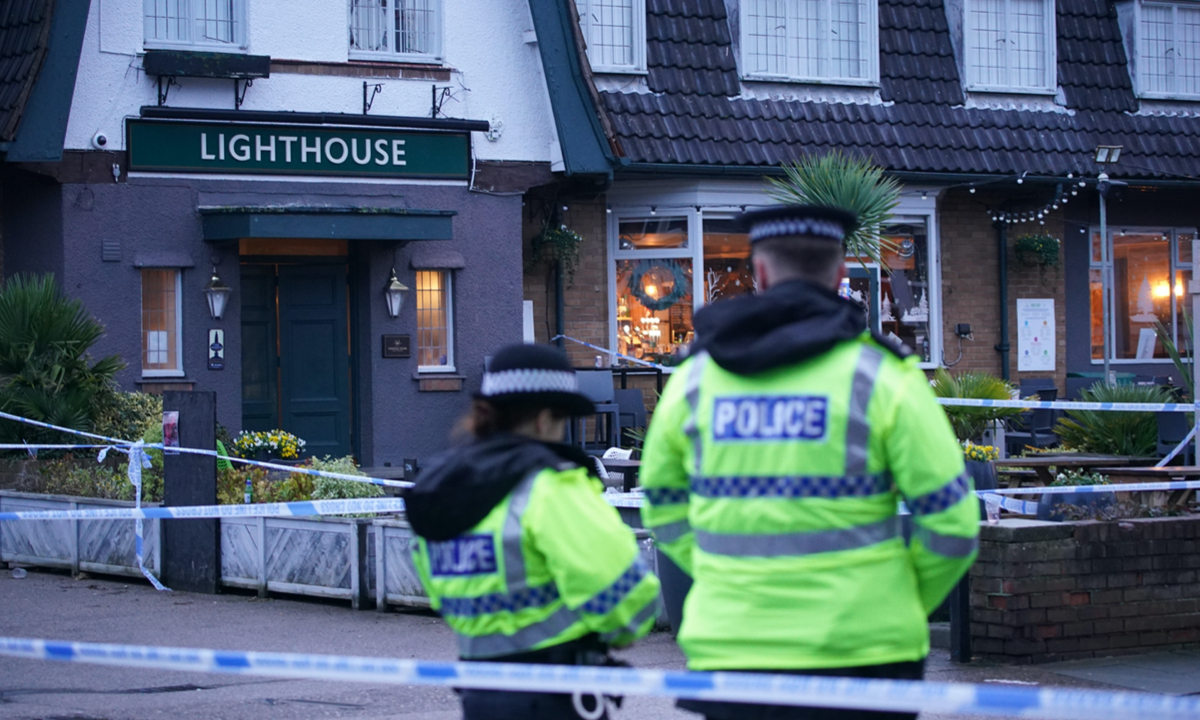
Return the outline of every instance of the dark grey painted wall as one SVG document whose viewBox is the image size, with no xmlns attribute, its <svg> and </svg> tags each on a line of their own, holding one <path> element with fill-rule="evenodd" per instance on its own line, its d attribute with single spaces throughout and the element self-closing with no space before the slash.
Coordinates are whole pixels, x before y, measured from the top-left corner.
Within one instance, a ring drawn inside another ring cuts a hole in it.
<svg viewBox="0 0 1200 720">
<path fill-rule="evenodd" d="M 1102 373 L 1102 364 L 1092 364 L 1090 354 L 1090 304 L 1089 271 L 1090 232 L 1079 232 L 1099 225 L 1099 201 L 1096 192 L 1089 190 L 1080 193 L 1080 202 L 1072 202 L 1068 210 L 1064 241 L 1065 287 L 1067 307 L 1067 321 L 1066 332 L 1068 373 L 1079 372 Z M 1107 212 L 1109 228 L 1132 227 L 1200 227 L 1200 211 L 1195 193 L 1164 189 L 1142 190 L 1125 190 L 1120 198 L 1108 202 Z M 1116 372 L 1155 376 L 1170 375 L 1177 386 L 1183 381 L 1170 362 L 1122 363 L 1111 365 Z"/>
<path fill-rule="evenodd" d="M 449 430 L 469 405 L 470 392 L 479 386 L 483 357 L 505 343 L 521 341 L 521 197 L 470 193 L 465 187 L 447 184 L 380 185 L 360 183 L 134 178 L 128 182 L 87 185 L 19 185 L 6 194 L 6 272 L 58 270 L 69 293 L 79 298 L 108 329 L 94 351 L 98 356 L 119 353 L 129 365 L 117 380 L 131 390 L 140 382 L 140 266 L 185 266 L 182 282 L 185 381 L 195 382 L 195 389 L 216 391 L 218 420 L 235 432 L 240 426 L 240 273 L 236 245 L 214 247 L 204 243 L 198 207 L 241 205 L 314 205 L 455 210 L 454 239 L 443 244 L 465 256 L 466 268 L 454 271 L 454 316 L 457 371 L 467 378 L 462 392 L 418 392 L 416 358 L 382 359 L 382 334 L 411 334 L 415 345 L 415 299 L 411 294 L 399 318 L 388 318 L 382 291 L 393 263 L 403 283 L 414 288 L 416 279 L 408 261 L 415 244 L 354 243 L 351 259 L 353 312 L 358 321 L 353 336 L 358 392 L 355 398 L 355 428 L 364 465 L 400 464 L 404 457 L 425 458 L 446 446 Z M 234 291 L 222 321 L 211 320 L 203 293 L 214 259 L 222 278 Z M 224 328 L 229 352 L 224 371 L 207 370 L 207 329 Z M 103 263 L 101 251 L 105 238 L 121 239 L 121 261 Z"/>
</svg>

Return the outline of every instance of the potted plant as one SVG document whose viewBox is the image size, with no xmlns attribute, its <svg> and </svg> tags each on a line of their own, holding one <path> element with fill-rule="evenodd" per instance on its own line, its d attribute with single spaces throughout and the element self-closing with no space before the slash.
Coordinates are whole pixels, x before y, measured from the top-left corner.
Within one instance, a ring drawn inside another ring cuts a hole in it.
<svg viewBox="0 0 1200 720">
<path fill-rule="evenodd" d="M 1056 267 L 1059 261 L 1060 240 L 1048 235 L 1025 235 L 1017 239 L 1014 248 L 1017 260 L 1026 266 L 1043 268 Z"/>
<path fill-rule="evenodd" d="M 1038 501 L 1037 519 L 1045 521 L 1062 521 L 1072 518 L 1068 508 L 1088 508 L 1097 511 L 1112 505 L 1114 501 L 1114 493 L 1080 492 L 1073 493 L 1043 494 Z M 1049 487 L 1060 487 L 1105 485 L 1109 484 L 1107 477 L 1099 473 L 1089 473 L 1075 470 L 1071 470 L 1057 475 Z"/>
<path fill-rule="evenodd" d="M 1016 390 L 1010 383 L 983 372 L 967 371 L 955 376 L 939 367 L 931 384 L 936 397 L 1002 400 L 1012 400 Z M 1022 409 L 997 407 L 972 407 L 947 405 L 943 407 L 960 442 L 967 441 L 978 442 L 989 425 L 997 420 L 1020 414 Z"/>
<path fill-rule="evenodd" d="M 556 227 L 547 225 L 540 234 L 534 237 L 531 242 L 531 251 L 528 261 L 528 270 L 544 263 L 550 266 L 561 264 L 563 274 L 571 283 L 579 264 L 583 237 L 563 225 Z"/>
<path fill-rule="evenodd" d="M 278 429 L 266 431 L 243 431 L 234 439 L 233 450 L 239 457 L 264 461 L 292 461 L 287 464 L 297 464 L 306 445 L 304 440 L 288 432 Z"/>
</svg>

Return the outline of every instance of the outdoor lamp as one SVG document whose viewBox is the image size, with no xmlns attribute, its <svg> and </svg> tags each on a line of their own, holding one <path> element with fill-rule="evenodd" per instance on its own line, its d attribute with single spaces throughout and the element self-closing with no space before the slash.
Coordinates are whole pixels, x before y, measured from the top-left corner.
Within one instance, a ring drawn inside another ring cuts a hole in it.
<svg viewBox="0 0 1200 720">
<path fill-rule="evenodd" d="M 1105 146 L 1101 145 L 1096 148 L 1094 161 L 1099 164 L 1114 164 L 1118 162 L 1123 148 L 1123 146 Z"/>
<path fill-rule="evenodd" d="M 392 319 L 398 317 L 402 308 L 405 298 L 409 292 L 409 288 L 400 282 L 397 277 L 394 267 L 384 290 L 389 315 Z"/>
<path fill-rule="evenodd" d="M 218 275 L 214 266 L 211 279 L 204 288 L 204 292 L 206 296 L 211 317 L 215 320 L 221 319 L 232 290 L 229 286 L 225 285 Z"/>
</svg>

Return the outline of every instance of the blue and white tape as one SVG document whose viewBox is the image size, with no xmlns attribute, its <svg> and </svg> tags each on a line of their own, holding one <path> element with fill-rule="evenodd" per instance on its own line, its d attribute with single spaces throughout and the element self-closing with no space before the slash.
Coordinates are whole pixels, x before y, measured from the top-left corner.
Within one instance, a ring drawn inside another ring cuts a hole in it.
<svg viewBox="0 0 1200 720">
<path fill-rule="evenodd" d="M 1124 403 L 1020 400 L 997 400 L 966 398 L 948 398 L 938 397 L 937 402 L 944 406 L 1013 408 L 1018 409 L 1045 409 L 1144 412 L 1197 412 L 1197 405 L 1192 403 Z"/>
<path fill-rule="evenodd" d="M 127 520 L 164 519 L 193 519 L 243 517 L 302 517 L 372 513 L 395 513 L 404 511 L 404 501 L 399 498 L 364 498 L 353 499 L 319 500 L 283 503 L 263 503 L 239 505 L 113 508 L 68 510 L 52 510 L 0 512 L 0 521 L 67 520 Z"/>
<path fill-rule="evenodd" d="M 726 672 L 710 673 L 600 667 L 464 662 L 438 662 L 404 659 L 100 644 L 0 637 L 0 656 L 137 668 L 307 679 L 515 691 L 652 696 L 897 712 L 921 712 L 1067 720 L 1193 720 L 1200 715 L 1200 698 L 1122 692 L 928 682 Z"/>
<path fill-rule="evenodd" d="M 1039 495 L 1085 493 L 1132 492 L 1140 492 L 1186 490 L 1200 489 L 1200 481 L 1163 481 L 1161 482 L 1131 483 L 1123 483 L 1103 485 L 1028 487 L 1015 487 L 975 491 L 981 494 L 986 493 L 1004 495 L 1024 495 L 1035 494 Z"/>
<path fill-rule="evenodd" d="M 604 353 L 610 356 L 623 359 L 644 366 L 664 370 L 668 370 L 667 366 L 647 361 L 631 356 L 620 353 L 579 339 L 564 335 L 557 335 L 549 340 L 552 342 L 561 339 L 567 340 Z"/>
</svg>

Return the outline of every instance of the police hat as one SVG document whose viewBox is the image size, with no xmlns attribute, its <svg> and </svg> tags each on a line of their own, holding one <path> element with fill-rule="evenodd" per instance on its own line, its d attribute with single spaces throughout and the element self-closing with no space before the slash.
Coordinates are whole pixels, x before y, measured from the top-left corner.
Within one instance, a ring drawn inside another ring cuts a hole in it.
<svg viewBox="0 0 1200 720">
<path fill-rule="evenodd" d="M 547 345 L 517 344 L 504 347 L 494 354 L 483 377 L 481 389 L 474 397 L 501 404 L 511 401 L 529 402 L 560 410 L 571 416 L 589 415 L 595 412 L 595 405 L 591 399 L 579 392 L 576 374 L 564 353 Z"/>
<path fill-rule="evenodd" d="M 842 242 L 846 236 L 857 228 L 858 222 L 855 214 L 844 209 L 828 206 L 789 204 L 744 212 L 737 220 L 749 234 L 750 243 L 776 237 L 801 236 Z"/>
</svg>

